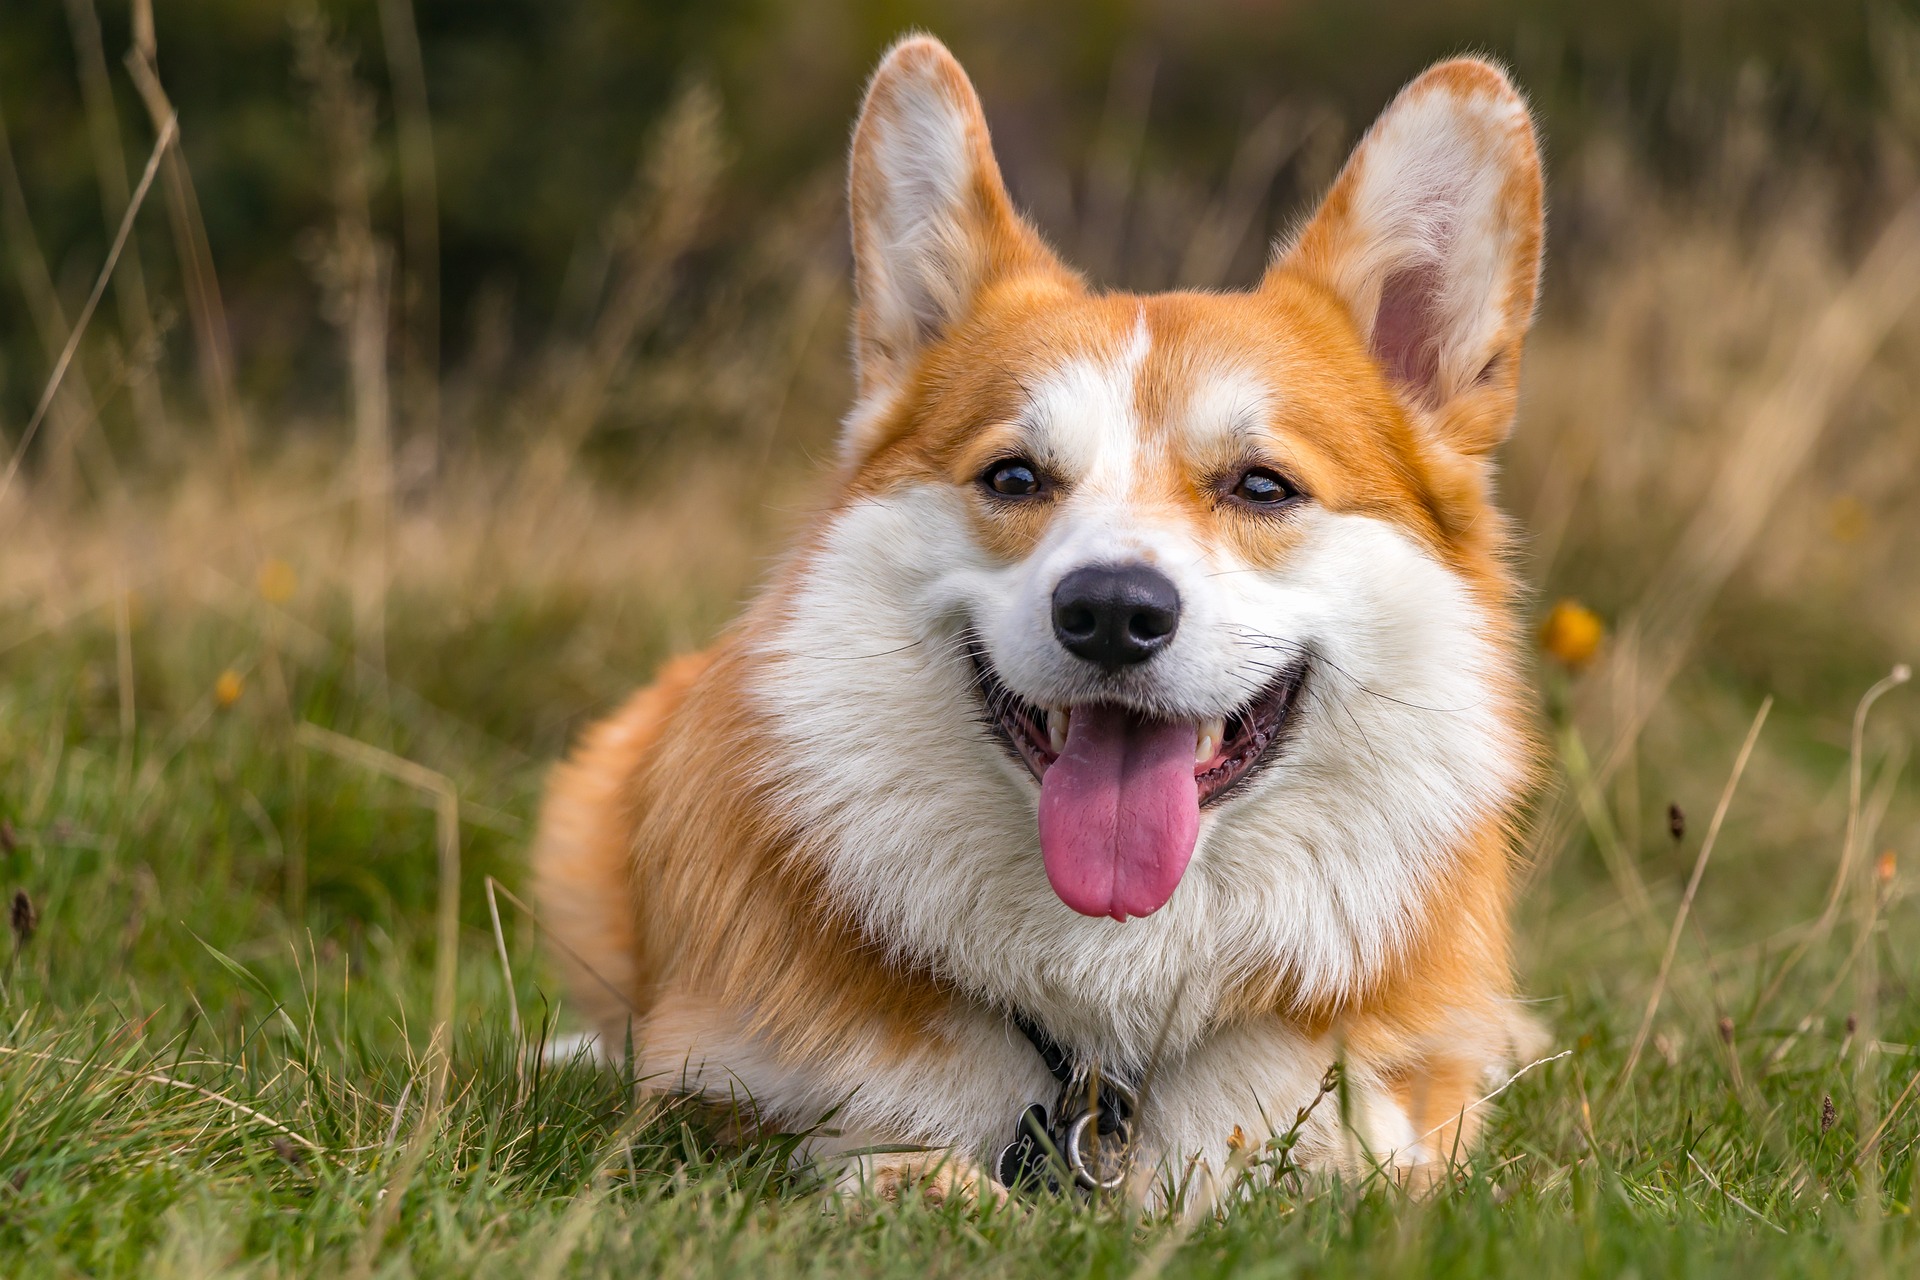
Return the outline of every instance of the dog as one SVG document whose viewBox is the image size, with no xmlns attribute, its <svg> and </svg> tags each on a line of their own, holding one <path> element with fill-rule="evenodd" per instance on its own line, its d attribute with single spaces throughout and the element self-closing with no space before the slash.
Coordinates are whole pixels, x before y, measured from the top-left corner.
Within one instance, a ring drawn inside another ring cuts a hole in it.
<svg viewBox="0 0 1920 1280">
<path fill-rule="evenodd" d="M 672 662 L 554 770 L 534 847 L 534 879 L 555 962 L 604 1046 L 630 1045 L 639 1078 L 740 1107 L 756 1125 L 807 1133 L 812 1157 L 885 1194 L 996 1195 L 1026 1182 L 1111 1188 L 1130 1172 L 1161 1198 L 1217 1193 L 1285 1156 L 1288 1168 L 1430 1179 L 1468 1159 L 1491 1091 L 1540 1037 L 1513 992 L 1508 917 L 1520 817 L 1539 759 L 1506 518 L 1492 505 L 1493 453 L 1514 424 L 1522 345 L 1536 305 L 1543 237 L 1541 168 L 1529 109 L 1501 69 L 1474 58 L 1439 63 L 1406 86 L 1359 143 L 1323 200 L 1250 291 L 1138 295 L 1094 289 L 1059 258 L 1010 203 L 975 88 L 942 43 L 914 35 L 887 52 L 865 92 L 850 155 L 856 399 L 841 428 L 836 494 L 717 644 Z"/>
</svg>

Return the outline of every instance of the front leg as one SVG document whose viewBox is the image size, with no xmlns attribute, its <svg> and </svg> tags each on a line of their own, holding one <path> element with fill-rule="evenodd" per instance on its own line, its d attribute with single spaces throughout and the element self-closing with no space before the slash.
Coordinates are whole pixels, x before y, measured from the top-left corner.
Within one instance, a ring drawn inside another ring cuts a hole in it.
<svg viewBox="0 0 1920 1280">
<path fill-rule="evenodd" d="M 1389 1078 L 1370 1062 L 1355 1057 L 1330 1038 L 1308 1036 L 1279 1018 L 1261 1018 L 1220 1029 L 1176 1060 L 1160 1065 L 1143 1104 L 1143 1130 L 1138 1169 L 1149 1178 L 1148 1203 L 1209 1204 L 1273 1175 L 1276 1138 L 1286 1143 L 1288 1167 L 1315 1173 L 1361 1176 L 1374 1170 L 1404 1171 L 1430 1158 Z M 1334 1088 L 1322 1087 L 1336 1065 L 1340 1071 Z"/>
<path fill-rule="evenodd" d="M 1418 1160 L 1412 1163 L 1410 1185 L 1424 1191 L 1470 1161 L 1494 1098 L 1519 1074 L 1543 1058 L 1551 1041 L 1546 1029 L 1516 1001 L 1499 993 L 1488 993 L 1481 1001 L 1458 1006 L 1414 1034 L 1385 1019 L 1355 1027 L 1353 1039 L 1359 1051 L 1386 1065 L 1379 1074 L 1412 1127 Z"/>
<path fill-rule="evenodd" d="M 748 1111 L 759 1128 L 808 1134 L 797 1154 L 817 1166 L 835 1190 L 894 1199 L 915 1186 L 929 1199 L 1001 1200 L 1005 1193 L 982 1164 L 1011 1139 L 1024 1108 L 1057 1088 L 1032 1047 L 999 1015 L 957 1002 L 901 1035 L 898 1028 L 864 1027 L 826 1046 L 796 1053 L 778 1038 L 757 1033 L 749 1016 L 680 990 L 665 995 L 636 1040 L 639 1074 L 659 1089 L 695 1094 Z"/>
<path fill-rule="evenodd" d="M 1491 1095 L 1516 1063 L 1536 1057 L 1547 1040 L 1543 1031 L 1507 1001 L 1494 1001 L 1473 1014 L 1447 1019 L 1448 1034 L 1412 1036 L 1381 1025 L 1349 1025 L 1344 1038 L 1309 1037 L 1280 1018 L 1257 1018 L 1223 1028 L 1162 1070 L 1145 1106 L 1153 1153 L 1168 1188 L 1190 1200 L 1195 1186 L 1211 1196 L 1230 1194 L 1239 1169 L 1257 1168 L 1261 1146 L 1288 1133 L 1303 1106 L 1312 1109 L 1289 1139 L 1290 1165 L 1305 1171 L 1353 1177 L 1383 1172 L 1415 1190 L 1428 1190 L 1471 1156 Z M 1340 1088 L 1313 1106 L 1324 1073 L 1338 1063 Z"/>
<path fill-rule="evenodd" d="M 978 1205 L 990 1203 L 997 1206 L 1006 1203 L 1009 1192 L 975 1161 L 952 1149 L 934 1149 L 923 1151 L 856 1154 L 840 1158 L 831 1190 L 843 1198 L 856 1202 L 870 1197 L 894 1204 L 913 1191 L 926 1202 L 935 1205 L 956 1201 Z"/>
</svg>

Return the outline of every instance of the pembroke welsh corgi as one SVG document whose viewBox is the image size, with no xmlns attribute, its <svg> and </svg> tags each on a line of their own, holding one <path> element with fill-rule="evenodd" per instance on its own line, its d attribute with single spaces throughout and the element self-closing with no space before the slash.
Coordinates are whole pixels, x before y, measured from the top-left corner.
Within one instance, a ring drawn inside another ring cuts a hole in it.
<svg viewBox="0 0 1920 1280">
<path fill-rule="evenodd" d="M 941 43 L 919 35 L 894 45 L 871 80 L 853 137 L 850 172 L 857 397 L 842 427 L 836 493 L 736 624 L 592 729 L 552 777 L 533 859 L 543 918 L 574 1000 L 609 1047 L 630 1043 L 644 1080 L 744 1106 L 758 1126 L 812 1130 L 811 1151 L 885 1191 L 999 1195 L 1010 1184 L 1113 1186 L 1131 1169 L 1161 1198 L 1262 1166 L 1263 1140 L 1311 1110 L 1290 1138 L 1293 1167 L 1428 1177 L 1469 1153 L 1487 1095 L 1536 1035 L 1513 996 L 1507 918 L 1518 817 L 1538 760 L 1504 517 L 1490 504 L 1494 451 L 1510 430 L 1542 256 L 1542 177 L 1529 110 L 1500 68 L 1469 58 L 1437 64 L 1406 87 L 1364 137 L 1321 204 L 1249 292 L 1102 292 L 1060 260 L 1009 201 L 972 83 Z M 1339 1103 L 1313 1108 L 1337 1062 Z"/>
</svg>

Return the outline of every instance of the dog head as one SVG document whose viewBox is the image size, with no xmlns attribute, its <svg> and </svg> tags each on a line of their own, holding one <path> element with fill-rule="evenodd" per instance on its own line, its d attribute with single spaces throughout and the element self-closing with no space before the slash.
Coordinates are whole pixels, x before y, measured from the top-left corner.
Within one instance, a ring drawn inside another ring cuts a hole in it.
<svg viewBox="0 0 1920 1280">
<path fill-rule="evenodd" d="M 1407 87 L 1363 139 L 1321 206 L 1248 293 L 1138 296 L 1095 291 L 1056 257 L 1009 202 L 974 89 L 944 46 L 921 36 L 896 45 L 873 78 L 853 141 L 850 190 L 855 256 L 857 402 L 843 429 L 844 496 L 796 559 L 765 646 L 777 662 L 761 690 L 782 746 L 776 767 L 799 823 L 816 832 L 834 892 L 895 944 L 968 972 L 972 950 L 1034 930 L 1053 936 L 1062 982 L 1078 948 L 1165 969 L 1164 948 L 1290 967 L 1305 985 L 1353 983 L 1405 936 L 1453 841 L 1512 804 L 1526 766 L 1507 636 L 1504 522 L 1488 503 L 1490 452 L 1509 431 L 1540 264 L 1542 182 L 1528 110 L 1499 70 L 1471 59 L 1437 65 Z"/>
</svg>

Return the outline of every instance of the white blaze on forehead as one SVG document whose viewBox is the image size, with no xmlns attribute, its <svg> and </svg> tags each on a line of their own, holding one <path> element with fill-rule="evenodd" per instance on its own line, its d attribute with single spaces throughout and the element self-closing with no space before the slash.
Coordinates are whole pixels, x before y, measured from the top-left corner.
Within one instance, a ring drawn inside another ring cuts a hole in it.
<svg viewBox="0 0 1920 1280">
<path fill-rule="evenodd" d="M 1174 406 L 1171 424 L 1173 441 L 1187 450 L 1202 453 L 1217 451 L 1223 441 L 1252 434 L 1271 418 L 1277 396 L 1269 380 L 1242 366 L 1226 365 L 1195 371 L 1183 403 Z"/>
<path fill-rule="evenodd" d="M 1044 461 L 1077 488 L 1104 493 L 1124 494 L 1134 476 L 1142 435 L 1137 406 L 1137 381 L 1151 345 L 1143 306 L 1124 344 L 1104 355 L 1074 358 L 1058 364 L 1031 385 L 1023 418 Z"/>
</svg>

